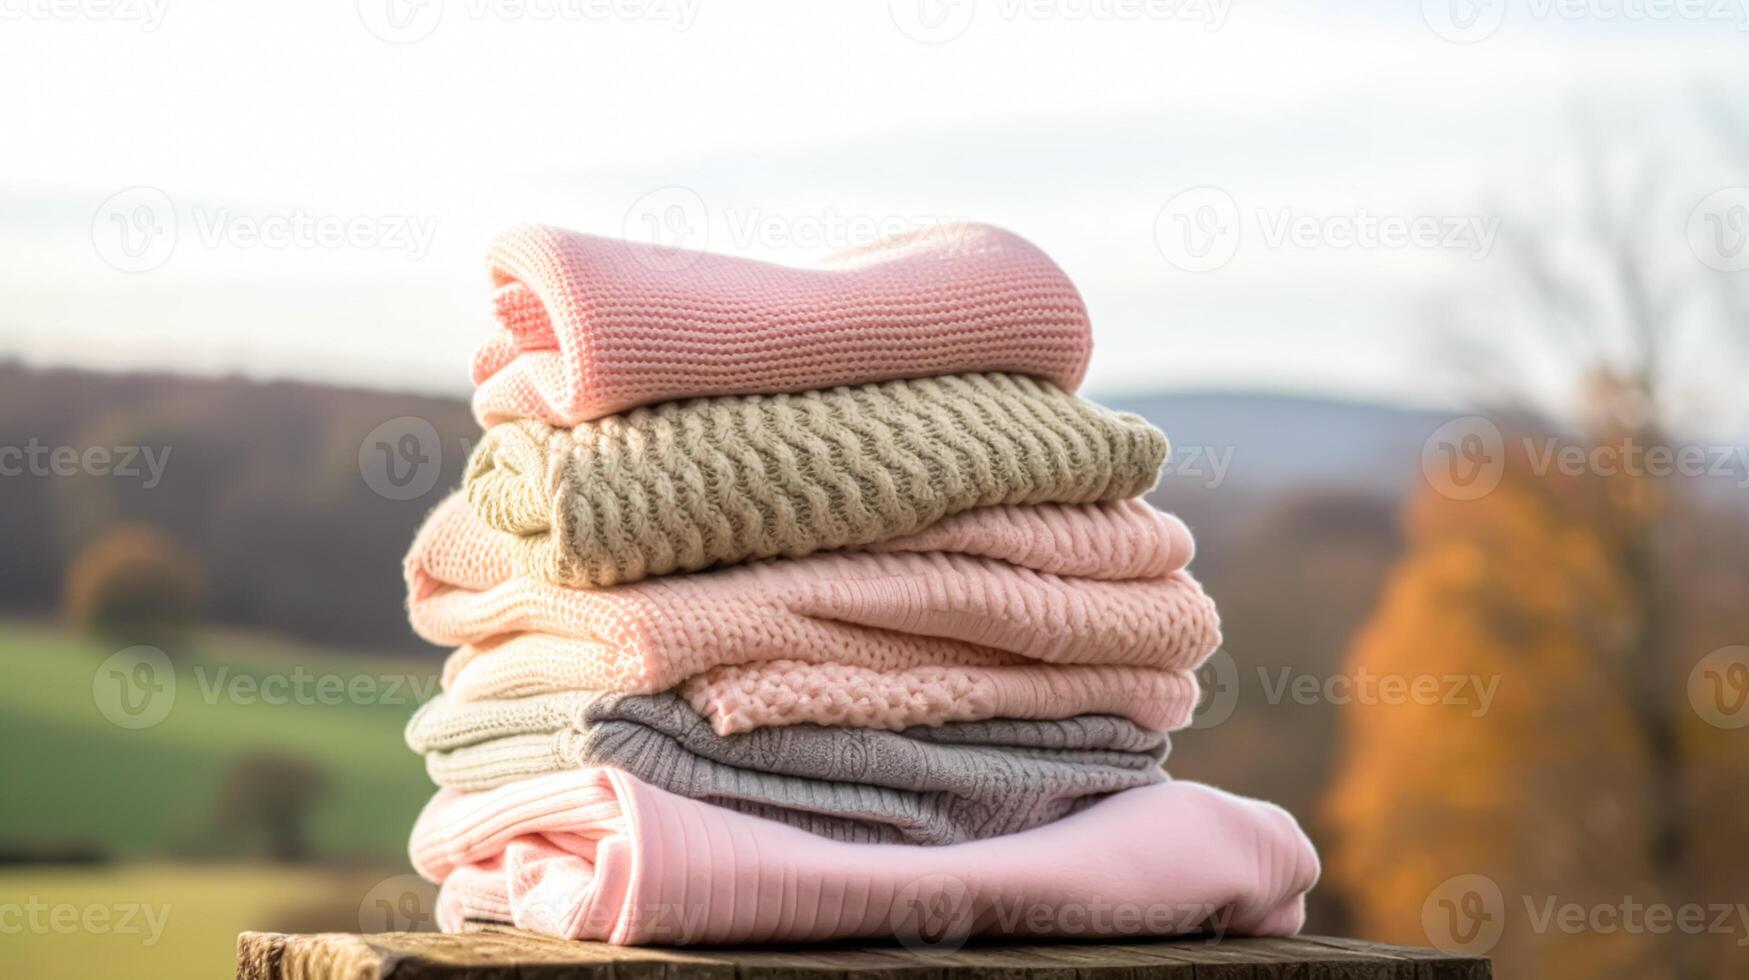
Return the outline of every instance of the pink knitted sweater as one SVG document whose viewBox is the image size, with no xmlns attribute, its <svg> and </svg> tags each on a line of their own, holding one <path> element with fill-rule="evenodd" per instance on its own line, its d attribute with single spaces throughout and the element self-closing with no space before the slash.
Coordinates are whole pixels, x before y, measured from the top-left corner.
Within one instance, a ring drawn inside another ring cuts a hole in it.
<svg viewBox="0 0 1749 980">
<path fill-rule="evenodd" d="M 439 792 L 419 818 L 409 846 L 414 866 L 441 887 L 437 920 L 445 931 L 460 931 L 468 921 L 500 922 L 559 937 L 627 944 L 722 944 L 817 941 L 856 937 L 956 939 L 972 933 L 997 936 L 1115 937 L 1212 931 L 1225 935 L 1289 935 L 1303 926 L 1304 896 L 1320 874 L 1315 850 L 1291 816 L 1275 806 L 1188 782 L 1170 782 L 1124 791 L 1057 822 L 1007 836 L 945 846 L 846 843 L 665 792 L 615 769 L 578 769 L 527 779 L 482 793 Z"/>
<path fill-rule="evenodd" d="M 499 235 L 488 258 L 500 331 L 474 355 L 475 413 L 483 426 L 514 418 L 534 418 L 565 427 L 649 404 L 698 396 L 790 392 L 888 380 L 977 372 L 1008 372 L 1038 376 L 1072 392 L 1083 378 L 1092 344 L 1083 300 L 1059 267 L 1032 244 L 1001 229 L 971 224 L 930 228 L 837 256 L 818 269 L 800 269 L 706 253 L 679 253 L 653 246 L 531 225 L 514 227 Z"/>
<path fill-rule="evenodd" d="M 859 552 L 826 553 L 589 591 L 559 587 L 511 573 L 511 537 L 485 526 L 461 498 L 451 497 L 430 516 L 406 561 L 410 615 L 416 632 L 435 643 L 462 645 L 445 667 L 445 689 L 468 701 L 574 688 L 649 694 L 677 686 L 723 735 L 765 725 L 805 722 L 891 727 L 1000 716 L 1054 718 L 1089 712 L 1119 713 L 1154 728 L 1176 728 L 1186 721 L 1197 696 L 1192 670 L 1220 643 L 1214 604 L 1184 568 L 1192 551 L 1184 524 L 1135 500 L 1098 505 L 985 508 L 952 517 L 925 531 Z"/>
</svg>

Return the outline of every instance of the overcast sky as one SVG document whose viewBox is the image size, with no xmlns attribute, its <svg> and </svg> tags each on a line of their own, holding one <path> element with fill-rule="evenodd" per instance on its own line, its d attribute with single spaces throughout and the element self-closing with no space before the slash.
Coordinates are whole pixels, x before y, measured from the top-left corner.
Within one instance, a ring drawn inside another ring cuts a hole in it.
<svg viewBox="0 0 1749 980">
<path fill-rule="evenodd" d="M 1710 136 L 1689 117 L 1697 94 L 1749 92 L 1749 0 L 1454 0 L 1306 3 L 1229 0 L 854 0 L 344 0 L 283 4 L 210 0 L 0 0 L 0 354 L 40 363 L 225 371 L 437 392 L 465 392 L 467 356 L 488 322 L 481 257 L 495 228 L 530 219 L 604 234 L 669 235 L 712 249 L 800 264 L 884 229 L 968 218 L 1002 224 L 1038 242 L 1072 274 L 1094 313 L 1093 392 L 1241 387 L 1434 402 L 1430 311 L 1494 289 L 1498 228 L 1562 190 L 1577 105 L 1600 117 L 1609 140 L 1682 161 L 1666 245 L 1688 261 L 1684 222 L 1698 202 L 1749 177 L 1716 158 Z"/>
</svg>

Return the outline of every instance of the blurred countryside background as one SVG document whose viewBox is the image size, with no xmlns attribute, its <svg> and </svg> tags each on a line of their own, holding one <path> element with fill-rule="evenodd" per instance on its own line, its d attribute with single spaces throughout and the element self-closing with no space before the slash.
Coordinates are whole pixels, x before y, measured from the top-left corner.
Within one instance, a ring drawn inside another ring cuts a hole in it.
<svg viewBox="0 0 1749 980">
<path fill-rule="evenodd" d="M 1153 502 L 1184 517 L 1197 536 L 1196 572 L 1220 604 L 1227 644 L 1207 665 L 1196 726 L 1174 738 L 1172 773 L 1280 802 L 1305 823 L 1326 862 L 1308 931 L 1490 954 L 1500 977 L 1735 978 L 1749 966 L 1749 234 L 1749 9 L 1736 2 L 1125 2 L 628 0 L 619 5 L 370 0 L 278 8 L 178 0 L 0 6 L 0 133 L 0 829 L 0 977 L 228 974 L 235 932 L 430 928 L 430 896 L 403 856 L 408 827 L 432 788 L 399 732 L 436 684 L 441 655 L 407 630 L 399 561 L 423 515 L 455 485 L 477 429 L 466 407 L 468 357 L 490 322 L 483 254 L 494 230 L 521 220 L 802 264 L 892 231 L 969 218 L 1010 227 L 1046 248 L 1084 291 L 1097 345 L 1086 395 L 1148 416 L 1175 445 Z"/>
</svg>

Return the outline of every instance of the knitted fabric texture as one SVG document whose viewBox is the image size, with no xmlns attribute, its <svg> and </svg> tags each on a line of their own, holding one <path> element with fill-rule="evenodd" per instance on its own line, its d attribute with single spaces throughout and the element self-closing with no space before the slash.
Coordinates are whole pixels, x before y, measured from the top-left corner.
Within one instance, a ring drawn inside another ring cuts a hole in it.
<svg viewBox="0 0 1749 980">
<path fill-rule="evenodd" d="M 1110 666 L 1066 665 L 1023 665 L 994 667 L 936 666 L 884 672 L 850 665 L 775 661 L 752 665 L 719 667 L 687 679 L 677 691 L 723 735 L 766 727 L 805 723 L 900 730 L 912 726 L 995 718 L 1060 719 L 1090 713 L 1116 714 L 1152 730 L 1173 731 L 1189 723 L 1200 693 L 1192 671 Z"/>
<path fill-rule="evenodd" d="M 1227 935 L 1288 935 L 1304 924 L 1304 896 L 1318 877 L 1317 854 L 1292 817 L 1277 807 L 1189 782 L 1170 781 L 1117 793 L 1059 821 L 1014 834 L 939 847 L 843 842 L 666 792 L 617 769 L 574 770 L 523 780 L 477 795 L 440 790 L 415 825 L 409 850 L 416 870 L 441 886 L 437 915 L 440 928 L 457 932 L 476 922 L 498 922 L 562 938 L 637 945 L 807 942 L 856 937 L 959 939 L 972 932 L 1010 938 L 1028 935 L 1095 938 L 1217 930 Z M 1087 914 L 1131 907 L 1140 915 Z M 948 922 L 930 921 L 945 909 Z"/>
<path fill-rule="evenodd" d="M 1058 719 L 1093 713 L 1116 714 L 1154 731 L 1174 731 L 1188 723 L 1200 694 L 1193 670 L 1031 663 L 1003 666 L 926 666 L 900 670 L 880 670 L 840 664 L 776 660 L 715 668 L 685 679 L 676 690 L 723 735 L 794 724 L 838 725 L 899 730 L 912 726 L 995 718 Z M 448 693 L 461 700 L 517 698 L 570 690 L 587 690 L 598 673 L 574 654 L 558 654 L 518 638 L 481 655 L 474 651 L 459 652 L 446 667 Z M 453 660 L 474 653 L 461 668 L 453 668 Z"/>
<path fill-rule="evenodd" d="M 1074 391 L 1085 372 L 1092 344 L 1085 306 L 1065 274 L 1035 246 L 1008 232 L 982 225 L 950 225 L 911 233 L 835 257 L 816 269 L 798 269 L 727 256 L 681 251 L 538 226 L 517 226 L 498 236 L 488 258 L 499 330 L 473 358 L 474 412 L 484 427 L 513 418 L 534 418 L 565 427 L 641 406 L 699 396 L 798 391 L 885 380 L 970 372 L 1005 371 L 1037 376 Z"/>
<path fill-rule="evenodd" d="M 1077 811 L 1109 793 L 1164 780 L 1166 737 L 1112 716 L 1085 716 L 1054 722 L 1002 720 L 892 732 L 812 725 L 764 729 L 741 736 L 718 737 L 702 717 L 672 694 L 644 696 L 569 692 L 532 698 L 470 703 L 439 696 L 422 707 L 407 728 L 408 745 L 426 756 L 428 770 L 439 785 L 470 791 L 494 788 L 514 780 L 566 769 L 611 765 L 666 791 L 778 821 L 838 840 L 890 843 L 947 844 L 1026 830 Z"/>
<path fill-rule="evenodd" d="M 1154 485 L 1168 448 L 1165 437 L 1138 416 L 1110 411 L 1031 378 L 1005 374 L 966 374 L 786 395 L 712 398 L 665 404 L 566 429 L 527 419 L 493 427 L 473 454 L 465 478 L 467 498 L 489 526 L 517 536 L 516 567 L 532 576 L 564 585 L 598 587 L 759 558 L 805 556 L 815 551 L 868 544 L 917 532 L 952 514 L 991 505 L 1111 501 L 1140 495 Z"/>
<path fill-rule="evenodd" d="M 410 616 L 417 632 L 434 643 L 462 645 L 444 667 L 445 688 L 463 699 L 515 697 L 566 689 L 655 694 L 721 666 L 768 665 L 761 672 L 707 674 L 697 685 L 718 685 L 771 704 L 744 712 L 727 709 L 733 697 L 695 701 L 727 734 L 755 719 L 860 723 L 839 717 L 845 704 L 867 704 L 881 727 L 980 717 L 1063 717 L 1085 713 L 1119 713 L 1154 727 L 1178 724 L 1196 690 L 1189 673 L 1220 643 L 1215 607 L 1184 567 L 1192 550 L 1182 523 L 1135 500 L 1102 505 L 989 508 L 968 512 L 912 537 L 885 542 L 878 552 L 823 553 L 792 561 L 759 563 L 593 591 L 556 586 L 512 573 L 505 536 L 485 527 L 464 503 L 452 497 L 430 516 L 406 561 Z M 815 668 L 824 664 L 862 669 L 856 676 Z M 1005 705 L 1016 711 L 977 714 Z"/>
</svg>

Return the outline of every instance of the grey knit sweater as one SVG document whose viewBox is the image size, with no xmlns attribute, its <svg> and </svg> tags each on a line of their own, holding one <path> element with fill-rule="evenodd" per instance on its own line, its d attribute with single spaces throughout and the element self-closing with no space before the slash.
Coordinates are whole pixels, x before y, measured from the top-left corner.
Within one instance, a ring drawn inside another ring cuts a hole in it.
<svg viewBox="0 0 1749 980">
<path fill-rule="evenodd" d="M 426 756 L 428 771 L 439 785 L 468 790 L 486 789 L 539 773 L 589 766 L 614 766 L 666 790 L 847 841 L 946 844 L 1014 833 L 1061 818 L 1117 791 L 1163 781 L 1167 738 L 1118 717 L 1090 715 L 1055 721 L 997 720 L 914 727 L 901 732 L 795 724 L 721 737 L 678 696 L 562 692 L 514 700 L 462 702 L 440 696 L 421 708 L 407 727 L 408 745 Z"/>
</svg>

